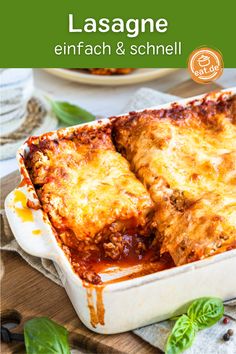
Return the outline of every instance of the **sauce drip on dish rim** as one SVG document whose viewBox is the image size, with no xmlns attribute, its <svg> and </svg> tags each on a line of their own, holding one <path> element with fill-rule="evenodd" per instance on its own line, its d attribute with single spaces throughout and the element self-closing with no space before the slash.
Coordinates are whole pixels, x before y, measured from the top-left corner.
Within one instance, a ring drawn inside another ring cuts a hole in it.
<svg viewBox="0 0 236 354">
<path fill-rule="evenodd" d="M 95 329 L 97 325 L 104 325 L 105 323 L 105 319 L 104 321 L 105 315 L 105 310 L 103 300 L 103 292 L 104 286 L 94 286 L 94 285 L 83 282 L 83 285 L 86 290 L 87 296 L 87 302 L 90 315 L 90 323 Z M 96 295 L 96 304 L 94 298 Z"/>
<path fill-rule="evenodd" d="M 22 206 L 21 208 L 15 206 L 15 210 L 18 217 L 21 218 L 22 222 L 33 222 L 33 220 L 34 220 L 32 211 L 27 205 L 27 198 L 25 194 L 20 190 L 15 190 L 14 195 L 14 203 L 18 203 L 20 202 Z"/>
<path fill-rule="evenodd" d="M 41 235 L 41 231 L 42 230 L 36 229 L 32 231 L 32 234 L 35 235 Z"/>
</svg>

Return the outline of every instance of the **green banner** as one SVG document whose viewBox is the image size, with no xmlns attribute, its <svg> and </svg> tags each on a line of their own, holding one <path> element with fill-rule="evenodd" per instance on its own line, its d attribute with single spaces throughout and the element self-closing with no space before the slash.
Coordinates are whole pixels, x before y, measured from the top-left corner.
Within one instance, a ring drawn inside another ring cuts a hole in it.
<svg viewBox="0 0 236 354">
<path fill-rule="evenodd" d="M 0 26 L 1 44 L 0 67 L 64 67 L 73 68 L 106 67 L 131 67 L 135 68 L 150 67 L 187 67 L 188 58 L 192 51 L 198 47 L 203 46 L 215 49 L 221 52 L 225 67 L 236 67 L 235 23 L 236 1 L 232 0 L 225 2 L 202 1 L 194 2 L 187 0 L 172 1 L 168 0 L 162 1 L 153 0 L 139 1 L 120 0 L 116 1 L 109 0 L 91 1 L 70 0 L 12 1 L 2 1 Z"/>
</svg>

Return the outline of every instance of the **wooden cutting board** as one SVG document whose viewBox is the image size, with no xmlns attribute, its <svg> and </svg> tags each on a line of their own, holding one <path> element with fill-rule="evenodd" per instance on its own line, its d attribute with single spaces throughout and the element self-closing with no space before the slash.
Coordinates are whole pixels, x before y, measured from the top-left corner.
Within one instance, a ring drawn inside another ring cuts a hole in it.
<svg viewBox="0 0 236 354">
<path fill-rule="evenodd" d="M 77 348 L 83 348 L 89 353 L 108 353 L 143 354 L 162 353 L 147 343 L 131 332 L 115 335 L 99 335 L 90 331 L 81 323 L 74 310 L 63 288 L 57 285 L 45 277 L 36 270 L 31 267 L 16 253 L 6 251 L 2 253 L 2 259 L 4 266 L 4 274 L 2 280 L 2 286 L 1 309 L 2 312 L 7 310 L 20 320 L 20 325 L 13 330 L 16 332 L 23 332 L 23 325 L 25 321 L 33 317 L 42 316 L 46 316 L 63 325 L 71 332 L 70 339 L 71 345 Z M 204 85 L 196 84 L 191 79 L 168 91 L 172 94 L 183 97 L 188 97 L 208 92 L 220 88 L 217 84 Z M 19 173 L 15 172 L 1 179 L 1 207 L 2 209 L 6 195 L 16 187 L 19 181 Z M 24 346 L 21 344 L 2 344 L 1 353 L 24 353 Z"/>
</svg>

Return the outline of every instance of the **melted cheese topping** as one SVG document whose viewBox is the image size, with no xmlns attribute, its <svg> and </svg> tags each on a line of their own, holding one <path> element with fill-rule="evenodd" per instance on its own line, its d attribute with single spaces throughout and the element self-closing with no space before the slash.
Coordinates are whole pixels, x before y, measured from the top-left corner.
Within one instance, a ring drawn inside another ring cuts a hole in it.
<svg viewBox="0 0 236 354">
<path fill-rule="evenodd" d="M 116 142 L 130 162 L 133 169 L 148 189 L 152 198 L 156 205 L 156 211 L 153 226 L 157 229 L 157 233 L 161 246 L 161 253 L 169 252 L 177 265 L 213 254 L 236 246 L 236 127 L 231 118 L 227 118 L 223 113 L 211 117 L 211 124 L 197 115 L 192 115 L 183 119 L 159 118 L 145 111 L 145 114 L 129 121 L 122 128 L 117 122 L 116 133 Z"/>
<path fill-rule="evenodd" d="M 145 188 L 130 170 L 128 162 L 110 146 L 110 148 L 101 144 L 94 148 L 88 144 L 82 145 L 75 140 L 61 140 L 52 143 L 45 149 L 37 150 L 33 155 L 33 167 L 34 183 L 42 185 L 39 195 L 45 211 L 48 213 L 53 224 L 59 231 L 71 230 L 79 241 L 93 238 L 109 227 L 113 233 L 119 231 L 124 232 L 128 229 L 145 226 L 146 217 L 152 206 L 152 201 Z M 69 245 L 73 241 L 64 239 L 65 243 Z"/>
</svg>

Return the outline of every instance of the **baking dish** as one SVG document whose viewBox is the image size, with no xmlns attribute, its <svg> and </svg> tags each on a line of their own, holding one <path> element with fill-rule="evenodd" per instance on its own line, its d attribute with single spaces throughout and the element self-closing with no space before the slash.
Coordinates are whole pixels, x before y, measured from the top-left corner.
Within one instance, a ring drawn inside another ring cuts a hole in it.
<svg viewBox="0 0 236 354">
<path fill-rule="evenodd" d="M 232 271 L 236 266 L 236 249 L 203 260 L 167 270 L 124 281 L 111 282 L 101 286 L 88 285 L 79 278 L 73 271 L 64 253 L 58 244 L 49 221 L 40 208 L 37 210 L 28 208 L 26 202 L 29 201 L 37 206 L 39 202 L 31 182 L 22 157 L 27 155 L 28 147 L 27 141 L 19 150 L 17 154 L 22 180 L 18 188 L 9 194 L 5 202 L 7 216 L 13 232 L 20 246 L 27 252 L 35 256 L 51 259 L 55 264 L 61 277 L 63 284 L 76 311 L 81 320 L 87 327 L 96 332 L 106 334 L 123 332 L 129 330 L 165 319 L 182 312 L 187 304 L 195 298 L 203 296 L 217 296 L 227 300 L 236 296 L 236 286 L 235 277 Z M 199 104 L 203 98 L 213 100 L 217 98 L 222 92 L 192 98 L 185 100 L 181 100 L 177 103 L 183 106 L 194 100 L 195 104 Z M 120 276 L 121 272 L 116 270 L 100 275 L 105 282 Z M 50 134 L 49 139 L 55 138 L 58 134 L 65 136 L 76 127 L 71 127 Z M 106 119 L 101 121 L 90 123 L 94 125 L 106 124 L 110 120 Z M 224 92 L 227 97 L 235 93 L 236 89 L 230 89 Z M 169 108 L 170 104 L 151 108 Z M 132 268 L 124 271 L 125 273 L 136 271 Z"/>
</svg>

